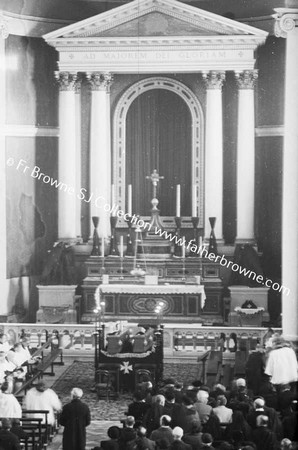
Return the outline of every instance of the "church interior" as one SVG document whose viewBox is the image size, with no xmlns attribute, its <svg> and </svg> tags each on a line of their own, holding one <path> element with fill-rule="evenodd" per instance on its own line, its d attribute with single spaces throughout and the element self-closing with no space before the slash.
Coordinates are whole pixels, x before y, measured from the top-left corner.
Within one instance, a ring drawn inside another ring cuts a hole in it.
<svg viewBox="0 0 298 450">
<path fill-rule="evenodd" d="M 39 357 L 45 352 L 45 363 L 26 379 L 29 387 L 50 367 L 65 360 L 70 366 L 79 352 L 83 360 L 95 358 L 96 386 L 102 385 L 101 370 L 108 370 L 117 392 L 130 371 L 146 370 L 157 383 L 169 370 L 169 364 L 182 362 L 200 368 L 201 381 L 211 384 L 213 362 L 217 374 L 219 361 L 223 368 L 221 381 L 229 382 L 228 369 L 235 376 L 245 376 L 233 354 L 238 349 L 249 353 L 265 342 L 268 328 L 276 331 L 295 346 L 298 341 L 297 309 L 298 287 L 298 52 L 298 0 L 275 0 L 260 2 L 256 0 L 122 0 L 26 0 L 0 1 L 0 184 L 0 281 L 2 296 L 0 307 L 0 332 L 11 345 L 27 338 Z M 134 353 L 148 357 L 142 368 Z M 121 352 L 131 357 L 131 365 L 120 358 Z M 129 383 L 141 383 L 136 374 Z"/>
</svg>

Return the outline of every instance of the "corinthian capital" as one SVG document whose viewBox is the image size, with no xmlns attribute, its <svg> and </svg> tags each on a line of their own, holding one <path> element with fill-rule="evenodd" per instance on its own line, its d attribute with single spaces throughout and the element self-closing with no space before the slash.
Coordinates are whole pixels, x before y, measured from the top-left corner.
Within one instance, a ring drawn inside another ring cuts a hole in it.
<svg viewBox="0 0 298 450">
<path fill-rule="evenodd" d="M 7 22 L 2 14 L 0 14 L 0 36 L 2 39 L 6 39 L 9 35 Z"/>
<path fill-rule="evenodd" d="M 66 72 L 62 72 L 56 71 L 54 75 L 55 75 L 55 77 L 58 82 L 60 91 L 76 91 L 78 88 L 80 84 L 77 74 Z"/>
<path fill-rule="evenodd" d="M 112 74 L 108 72 L 104 73 L 98 72 L 95 72 L 91 73 L 87 73 L 86 75 L 87 79 L 89 82 L 92 90 L 102 91 L 103 90 L 109 92 L 110 86 L 113 80 L 113 78 Z"/>
<path fill-rule="evenodd" d="M 211 71 L 207 72 L 202 72 L 202 77 L 205 82 L 207 89 L 222 89 L 223 82 L 225 81 L 225 72 L 223 71 Z"/>
<path fill-rule="evenodd" d="M 298 11 L 297 9 L 275 8 L 276 14 L 274 15 L 275 19 L 274 30 L 276 36 L 279 37 L 286 38 L 288 34 L 289 33 L 296 28 L 294 27 L 298 25 Z"/>
<path fill-rule="evenodd" d="M 245 70 L 242 72 L 235 72 L 235 76 L 237 84 L 239 89 L 254 89 L 255 82 L 258 77 L 258 70 L 254 69 L 256 70 Z"/>
</svg>

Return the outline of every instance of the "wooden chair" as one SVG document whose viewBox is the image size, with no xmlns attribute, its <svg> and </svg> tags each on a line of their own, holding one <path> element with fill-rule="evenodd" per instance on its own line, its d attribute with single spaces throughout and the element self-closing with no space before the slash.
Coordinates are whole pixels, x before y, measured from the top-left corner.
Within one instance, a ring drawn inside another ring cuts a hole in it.
<svg viewBox="0 0 298 450">
<path fill-rule="evenodd" d="M 119 383 L 117 380 L 117 374 L 111 372 L 111 371 L 103 369 L 97 369 L 96 374 L 98 381 L 95 386 L 97 395 L 97 399 L 105 398 L 107 402 L 109 402 L 111 397 L 117 397 L 118 395 L 118 387 Z M 116 379 L 113 384 L 113 379 L 116 374 Z"/>
</svg>

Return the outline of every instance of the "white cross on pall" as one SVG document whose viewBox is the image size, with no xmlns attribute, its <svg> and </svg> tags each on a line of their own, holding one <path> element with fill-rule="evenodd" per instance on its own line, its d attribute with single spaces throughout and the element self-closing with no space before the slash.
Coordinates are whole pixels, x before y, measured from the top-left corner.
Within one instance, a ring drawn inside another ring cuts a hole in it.
<svg viewBox="0 0 298 450">
<path fill-rule="evenodd" d="M 120 369 L 121 372 L 122 370 L 124 374 L 129 374 L 129 372 L 133 370 L 133 366 L 128 362 L 130 361 L 125 361 L 121 364 Z"/>
</svg>

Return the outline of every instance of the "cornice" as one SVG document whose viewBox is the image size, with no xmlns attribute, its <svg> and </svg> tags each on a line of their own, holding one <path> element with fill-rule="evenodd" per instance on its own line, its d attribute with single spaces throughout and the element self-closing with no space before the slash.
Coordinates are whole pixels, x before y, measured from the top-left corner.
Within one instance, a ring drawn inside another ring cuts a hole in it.
<svg viewBox="0 0 298 450">
<path fill-rule="evenodd" d="M 198 37 L 194 36 L 179 36 L 175 37 L 171 36 L 162 36 L 144 37 L 141 36 L 137 37 L 121 37 L 79 38 L 60 38 L 47 43 L 59 50 L 71 50 L 69 49 L 88 47 L 88 51 L 92 48 L 97 50 L 102 48 L 107 50 L 107 47 L 132 47 L 151 46 L 168 46 L 172 45 L 175 46 L 180 45 L 196 46 L 212 48 L 212 46 L 216 46 L 216 48 L 225 48 L 228 46 L 235 46 L 248 49 L 254 48 L 259 45 L 263 44 L 265 39 L 252 36 L 202 36 Z"/>
</svg>

